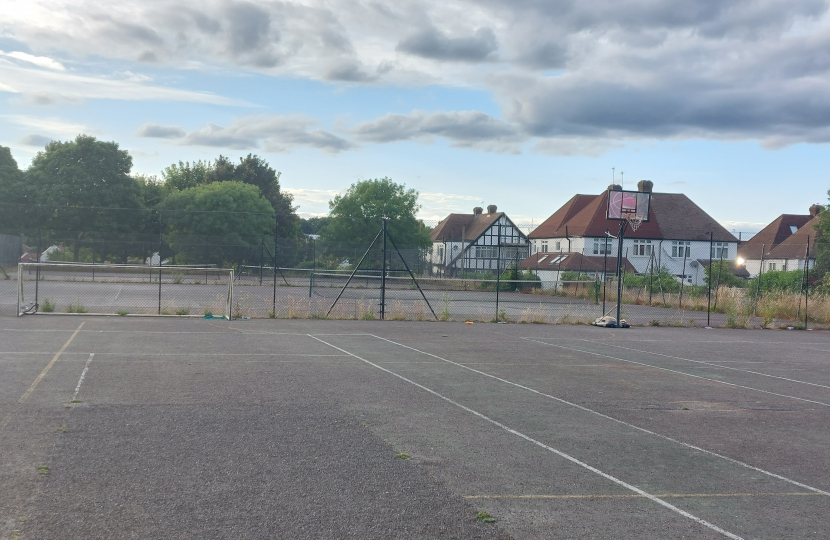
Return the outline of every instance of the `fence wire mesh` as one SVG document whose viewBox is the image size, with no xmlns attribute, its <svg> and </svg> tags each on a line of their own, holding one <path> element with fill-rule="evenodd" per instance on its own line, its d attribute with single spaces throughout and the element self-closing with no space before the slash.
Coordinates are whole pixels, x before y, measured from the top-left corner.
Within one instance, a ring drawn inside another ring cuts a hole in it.
<svg viewBox="0 0 830 540">
<path fill-rule="evenodd" d="M 305 234 L 290 238 L 187 235 L 165 238 L 156 233 L 122 233 L 26 230 L 0 230 L 0 310 L 6 314 L 16 314 L 18 262 L 41 262 L 40 271 L 24 266 L 21 291 L 28 302 L 37 293 L 41 313 L 52 306 L 54 312 L 126 313 L 198 315 L 228 313 L 235 317 L 324 318 L 497 321 L 536 323 L 588 323 L 616 308 L 619 283 L 622 318 L 634 325 L 757 327 L 826 327 L 830 322 L 830 300 L 822 282 L 817 282 L 806 246 L 791 246 L 790 258 L 745 261 L 746 274 L 736 273 L 734 245 L 731 252 L 719 245 L 678 241 L 624 242 L 620 278 L 616 274 L 616 244 L 574 246 L 569 250 L 538 252 L 534 246 L 473 251 L 445 266 L 435 257 L 439 246 L 394 245 L 389 237 L 384 251 L 383 243 L 333 243 Z M 226 298 L 231 268 L 234 272 L 233 299 Z M 73 271 L 61 264 L 69 261 L 87 264 Z M 483 270 L 477 255 L 486 257 L 490 270 Z M 113 264 L 128 264 L 130 269 L 111 269 Z"/>
</svg>

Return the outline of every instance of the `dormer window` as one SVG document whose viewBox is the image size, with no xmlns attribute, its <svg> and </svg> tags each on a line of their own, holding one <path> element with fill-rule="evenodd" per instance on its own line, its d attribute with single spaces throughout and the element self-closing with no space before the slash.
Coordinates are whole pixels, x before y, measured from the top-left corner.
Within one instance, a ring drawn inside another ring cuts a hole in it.
<svg viewBox="0 0 830 540">
<path fill-rule="evenodd" d="M 797 226 L 793 225 L 789 225 L 790 230 L 792 234 L 796 233 L 798 229 Z"/>
</svg>

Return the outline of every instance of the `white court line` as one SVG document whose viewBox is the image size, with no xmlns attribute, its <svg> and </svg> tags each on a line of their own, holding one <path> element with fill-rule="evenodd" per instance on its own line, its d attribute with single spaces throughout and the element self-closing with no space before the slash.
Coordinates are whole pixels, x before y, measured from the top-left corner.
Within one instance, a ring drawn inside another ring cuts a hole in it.
<svg viewBox="0 0 830 540">
<path fill-rule="evenodd" d="M 802 384 L 820 387 L 830 389 L 830 386 L 777 376 L 749 370 L 720 365 L 709 362 L 680 357 L 649 351 L 645 351 L 611 343 L 603 343 L 603 345 L 609 345 L 631 351 L 660 356 L 668 358 L 680 360 L 707 365 L 723 369 L 743 372 L 782 380 Z M 598 343 L 594 341 L 582 338 L 571 338 L 580 341 L 585 341 L 591 343 Z"/>
<path fill-rule="evenodd" d="M 633 364 L 674 373 L 703 380 L 734 387 L 776 396 L 815 404 L 830 408 L 830 404 L 813 400 L 773 392 L 710 378 L 658 366 L 603 354 L 545 342 L 530 338 L 522 338 L 522 339 L 544 345 L 602 357 Z"/>
<path fill-rule="evenodd" d="M 113 301 L 113 302 L 117 301 L 123 289 L 123 285 L 120 285 L 117 293 Z"/>
<path fill-rule="evenodd" d="M 378 339 L 400 346 L 476 373 L 567 405 L 628 427 L 663 439 L 683 446 L 730 462 L 766 475 L 809 490 L 821 495 L 830 496 L 830 492 L 816 488 L 729 457 L 672 438 L 635 425 L 552 395 L 544 393 L 535 389 L 467 366 L 409 346 L 378 336 L 372 336 Z"/>
<path fill-rule="evenodd" d="M 90 353 L 89 357 L 80 376 L 79 380 L 72 398 L 69 404 L 74 407 L 75 402 L 79 393 L 82 383 L 89 368 L 89 365 L 93 358 L 96 353 Z"/>
<path fill-rule="evenodd" d="M 551 452 L 616 484 L 632 491 L 658 504 L 729 538 L 736 540 L 743 540 L 742 538 L 711 523 L 687 512 L 661 499 L 575 458 L 568 454 L 543 443 L 509 427 L 481 413 L 463 405 L 431 389 L 394 372 L 325 341 L 308 333 L 309 337 L 356 358 L 369 365 L 396 377 L 441 399 L 486 421 L 508 432 Z"/>
</svg>

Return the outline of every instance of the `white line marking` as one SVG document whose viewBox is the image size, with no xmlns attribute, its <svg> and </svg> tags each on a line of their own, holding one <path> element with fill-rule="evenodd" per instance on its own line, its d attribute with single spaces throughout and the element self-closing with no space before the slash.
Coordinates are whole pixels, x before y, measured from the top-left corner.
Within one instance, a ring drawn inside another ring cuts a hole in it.
<svg viewBox="0 0 830 540">
<path fill-rule="evenodd" d="M 611 359 L 633 364 L 670 372 L 690 377 L 730 386 L 749 390 L 776 396 L 815 404 L 830 408 L 830 404 L 813 400 L 782 394 L 737 384 L 692 374 L 676 370 L 612 356 L 603 354 L 545 342 L 530 338 L 522 338 L 522 339 L 552 347 L 555 347 Z"/>
<path fill-rule="evenodd" d="M 80 377 L 71 401 L 70 400 L 70 405 L 74 406 L 74 402 L 75 402 L 79 393 L 82 383 L 89 368 L 89 365 L 93 358 L 96 353 L 90 353 L 89 357 L 80 376 Z"/>
<path fill-rule="evenodd" d="M 649 351 L 645 351 L 611 343 L 606 343 L 609 345 L 631 351 L 660 356 L 668 358 L 680 360 L 707 365 L 724 369 L 743 372 L 787 381 L 797 383 L 830 389 L 830 386 L 787 378 L 743 369 L 720 365 L 709 362 L 685 358 Z M 594 341 L 580 338 L 575 339 L 591 343 L 595 343 Z"/>
<path fill-rule="evenodd" d="M 709 522 L 691 514 L 648 493 L 643 490 L 625 482 L 569 455 L 513 429 L 481 413 L 463 405 L 429 388 L 345 350 L 308 333 L 309 337 L 356 358 L 375 368 L 394 376 L 443 400 L 484 420 L 506 431 L 555 454 L 581 467 L 646 498 L 708 528 L 734 540 L 743 540 L 742 538 Z"/>
<path fill-rule="evenodd" d="M 117 301 L 123 289 L 123 285 L 120 285 L 117 293 L 113 301 L 113 302 Z"/>
<path fill-rule="evenodd" d="M 830 492 L 819 489 L 740 461 L 655 432 L 649 430 L 599 412 L 583 406 L 520 384 L 499 377 L 438 356 L 379 336 L 372 336 L 377 338 L 434 358 L 490 378 L 556 401 L 620 424 L 683 446 L 730 462 L 766 475 L 809 490 L 821 495 L 830 496 Z"/>
</svg>

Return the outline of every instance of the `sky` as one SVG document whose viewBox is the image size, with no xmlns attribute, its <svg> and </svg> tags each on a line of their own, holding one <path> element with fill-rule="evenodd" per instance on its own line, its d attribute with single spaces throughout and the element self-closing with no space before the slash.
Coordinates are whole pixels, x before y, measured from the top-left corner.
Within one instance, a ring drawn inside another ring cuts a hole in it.
<svg viewBox="0 0 830 540">
<path fill-rule="evenodd" d="M 756 231 L 783 213 L 805 214 L 812 203 L 827 204 L 830 130 L 830 5 L 825 0 L 501 0 L 459 1 L 406 0 L 160 1 L 0 0 L 0 145 L 10 147 L 21 169 L 51 140 L 69 140 L 82 133 L 118 143 L 133 156 L 133 173 L 161 176 L 164 168 L 179 161 L 260 155 L 280 172 L 283 189 L 293 194 L 300 214 L 326 214 L 329 200 L 359 180 L 388 177 L 420 192 L 421 217 L 431 221 L 493 203 L 517 222 L 539 224 L 576 193 L 599 194 L 613 181 L 633 190 L 640 179 L 652 180 L 656 192 L 684 193 L 731 231 Z"/>
</svg>

